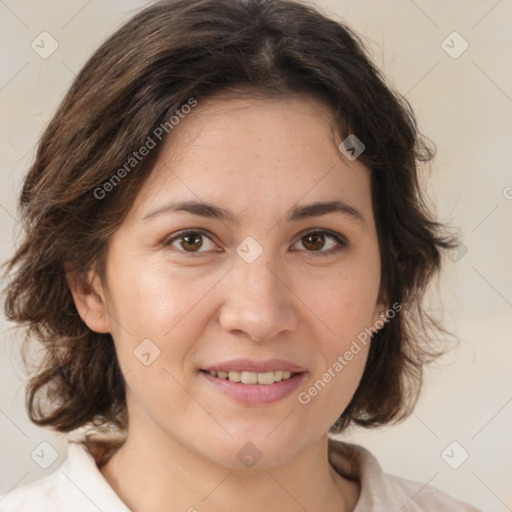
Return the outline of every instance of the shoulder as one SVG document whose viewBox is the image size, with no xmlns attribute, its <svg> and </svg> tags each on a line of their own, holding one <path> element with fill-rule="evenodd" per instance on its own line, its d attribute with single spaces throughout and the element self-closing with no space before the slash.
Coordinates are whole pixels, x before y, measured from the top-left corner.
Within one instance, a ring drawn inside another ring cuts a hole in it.
<svg viewBox="0 0 512 512">
<path fill-rule="evenodd" d="M 458 500 L 430 485 L 412 481 L 383 472 L 376 458 L 366 449 L 358 445 L 345 443 L 329 437 L 329 459 L 331 463 L 339 473 L 348 478 L 358 479 L 361 487 L 360 497 L 354 512 L 365 512 L 369 510 L 401 510 L 405 512 L 424 512 L 434 510 L 442 510 L 446 512 L 481 512 L 480 510 L 468 504 Z"/>
<path fill-rule="evenodd" d="M 87 451 L 83 445 L 76 443 L 68 443 L 68 456 L 64 463 L 49 476 L 14 490 L 0 497 L 0 512 L 96 512 L 100 509 L 104 512 L 129 512 L 128 508 L 123 504 L 100 473 L 95 460 Z"/>
<path fill-rule="evenodd" d="M 70 489 L 62 479 L 63 474 L 60 468 L 47 477 L 14 490 L 5 495 L 0 497 L 0 512 L 20 512 L 23 510 L 38 512 L 48 511 L 62 502 L 64 497 L 69 494 Z"/>
<path fill-rule="evenodd" d="M 419 512 L 435 510 L 442 510 L 448 512 L 482 512 L 473 506 L 457 499 L 430 485 L 412 481 L 393 475 L 383 473 L 381 481 L 381 485 L 378 493 L 371 493 L 371 499 L 377 504 L 399 506 L 403 512 Z M 358 508 L 355 512 L 359 512 Z"/>
</svg>

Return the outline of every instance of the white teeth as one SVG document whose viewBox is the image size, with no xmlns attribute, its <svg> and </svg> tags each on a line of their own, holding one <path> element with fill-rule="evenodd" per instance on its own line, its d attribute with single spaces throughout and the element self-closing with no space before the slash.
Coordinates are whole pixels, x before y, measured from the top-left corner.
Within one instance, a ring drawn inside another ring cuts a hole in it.
<svg viewBox="0 0 512 512">
<path fill-rule="evenodd" d="M 258 384 L 271 384 L 275 382 L 274 376 L 274 372 L 270 371 L 271 372 L 259 373 L 257 375 L 257 380 Z"/>
<path fill-rule="evenodd" d="M 228 379 L 231 381 L 236 382 L 240 382 L 241 380 L 241 372 L 235 371 L 229 371 L 228 374 Z"/>
<path fill-rule="evenodd" d="M 258 381 L 258 373 L 245 371 L 241 371 L 241 382 L 244 384 L 256 384 Z"/>
<path fill-rule="evenodd" d="M 277 371 L 262 372 L 256 373 L 258 372 L 241 371 L 243 372 L 235 371 L 209 371 L 209 374 L 220 379 L 226 379 L 235 382 L 240 382 L 244 384 L 261 384 L 266 385 L 270 384 L 291 378 L 292 372 L 288 371 L 276 370 Z"/>
</svg>

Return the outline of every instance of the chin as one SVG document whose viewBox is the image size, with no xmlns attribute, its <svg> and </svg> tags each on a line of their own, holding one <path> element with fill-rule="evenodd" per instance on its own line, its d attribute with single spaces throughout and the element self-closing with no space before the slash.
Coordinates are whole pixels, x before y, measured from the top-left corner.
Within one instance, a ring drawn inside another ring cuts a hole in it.
<svg viewBox="0 0 512 512">
<path fill-rule="evenodd" d="M 262 470 L 266 470 L 274 468 L 290 462 L 300 450 L 300 446 L 297 442 L 296 436 L 287 435 L 285 439 L 274 432 L 271 436 L 275 435 L 275 439 L 270 439 L 267 431 L 265 434 L 257 435 L 234 437 L 223 443 L 221 442 L 215 443 L 213 450 L 206 455 L 218 464 L 233 470 L 247 469 Z"/>
</svg>

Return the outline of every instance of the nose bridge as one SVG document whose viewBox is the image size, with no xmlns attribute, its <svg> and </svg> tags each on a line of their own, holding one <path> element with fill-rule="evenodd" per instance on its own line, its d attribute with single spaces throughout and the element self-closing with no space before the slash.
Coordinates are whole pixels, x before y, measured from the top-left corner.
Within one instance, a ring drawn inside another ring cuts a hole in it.
<svg viewBox="0 0 512 512">
<path fill-rule="evenodd" d="M 262 255 L 250 264 L 241 259 L 236 262 L 232 271 L 233 289 L 230 290 L 231 297 L 240 299 L 238 302 L 247 304 L 252 303 L 261 306 L 272 302 L 281 303 L 283 294 L 279 288 L 283 286 L 282 279 L 278 279 L 277 272 L 271 268 L 272 264 L 271 259 Z"/>
<path fill-rule="evenodd" d="M 228 331 L 242 331 L 253 338 L 260 340 L 270 339 L 281 332 L 293 330 L 297 324 L 297 316 L 290 291 L 287 287 L 285 276 L 280 276 L 276 266 L 266 254 L 262 254 L 250 263 L 238 257 L 231 272 L 225 290 L 225 295 L 220 317 L 221 326 Z"/>
<path fill-rule="evenodd" d="M 272 248 L 270 240 L 265 246 L 265 248 L 252 237 L 248 236 L 236 247 L 236 256 L 233 262 L 232 279 L 244 284 L 246 290 L 250 289 L 264 293 L 266 288 L 269 291 L 277 287 L 279 282 L 276 276 L 276 271 L 271 269 L 279 266 Z"/>
<path fill-rule="evenodd" d="M 279 277 L 279 272 L 272 268 L 270 262 L 263 262 L 247 266 L 241 274 L 243 289 L 243 293 L 246 302 L 254 302 L 262 307 L 264 305 L 272 306 L 274 309 L 285 306 L 289 299 L 283 277 Z"/>
</svg>

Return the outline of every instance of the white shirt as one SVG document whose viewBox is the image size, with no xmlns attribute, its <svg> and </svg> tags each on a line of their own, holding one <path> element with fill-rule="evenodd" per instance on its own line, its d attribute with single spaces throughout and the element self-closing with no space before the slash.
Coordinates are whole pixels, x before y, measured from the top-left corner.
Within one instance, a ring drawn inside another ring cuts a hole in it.
<svg viewBox="0 0 512 512">
<path fill-rule="evenodd" d="M 130 512 L 99 471 L 94 458 L 80 443 L 68 442 L 68 457 L 60 467 L 47 477 L 14 490 L 0 498 L 0 512 Z M 361 486 L 361 494 L 354 512 L 388 511 L 417 512 L 433 511 L 454 512 L 481 512 L 480 510 L 453 498 L 446 494 L 430 486 L 400 478 L 383 472 L 377 460 L 369 451 L 358 445 L 346 443 L 329 437 L 329 459 L 336 471 L 346 477 L 358 478 Z"/>
</svg>

